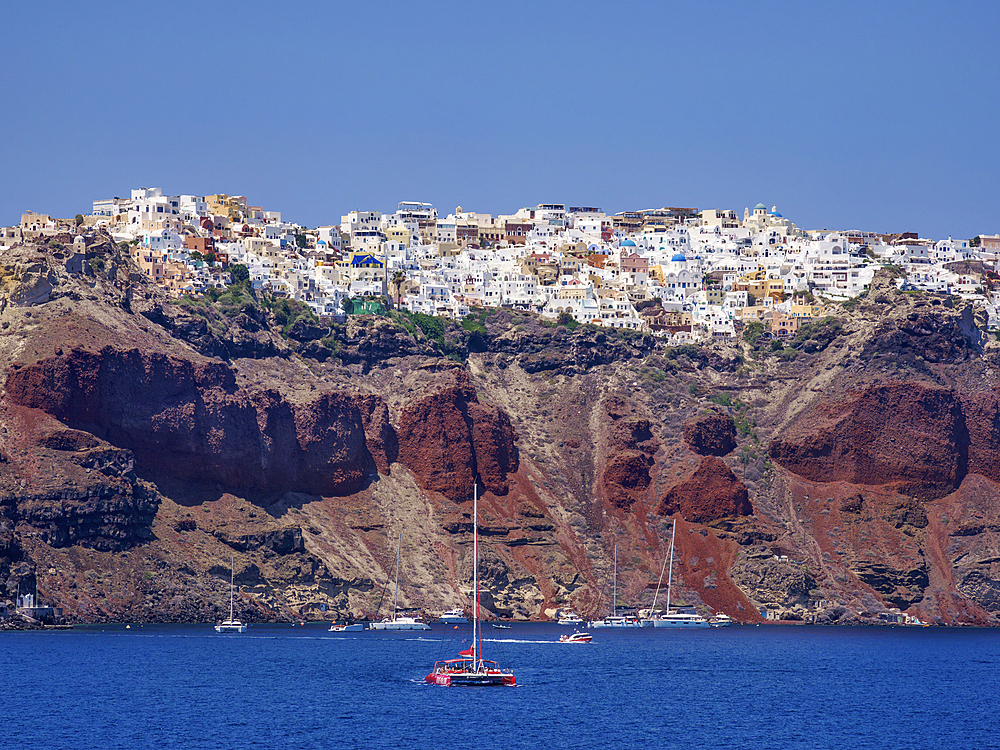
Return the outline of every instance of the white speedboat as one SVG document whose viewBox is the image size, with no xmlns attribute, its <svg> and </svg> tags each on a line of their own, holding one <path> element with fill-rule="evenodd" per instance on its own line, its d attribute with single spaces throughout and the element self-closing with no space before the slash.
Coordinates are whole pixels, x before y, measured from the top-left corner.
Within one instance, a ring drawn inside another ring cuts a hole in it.
<svg viewBox="0 0 1000 750">
<path fill-rule="evenodd" d="M 572 634 L 568 634 L 560 636 L 560 643 L 589 643 L 592 639 L 592 635 L 588 633 L 577 631 Z"/>
<path fill-rule="evenodd" d="M 729 616 L 723 613 L 724 614 L 719 614 L 713 617 L 709 620 L 710 627 L 727 627 L 731 625 L 733 621 Z"/>
<path fill-rule="evenodd" d="M 468 619 L 465 615 L 464 610 L 456 608 L 443 613 L 440 617 L 441 622 L 449 624 L 460 624 L 467 623 Z"/>
</svg>

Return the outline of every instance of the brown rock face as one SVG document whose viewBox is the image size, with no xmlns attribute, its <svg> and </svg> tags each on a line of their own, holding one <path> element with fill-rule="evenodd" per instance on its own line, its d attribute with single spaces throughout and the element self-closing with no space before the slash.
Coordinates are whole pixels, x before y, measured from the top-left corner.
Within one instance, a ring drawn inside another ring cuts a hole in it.
<svg viewBox="0 0 1000 750">
<path fill-rule="evenodd" d="M 64 423 L 134 452 L 139 468 L 182 480 L 264 491 L 291 490 L 328 495 L 343 495 L 360 489 L 371 464 L 360 410 L 351 397 L 330 392 L 309 403 L 292 405 L 274 391 L 239 391 L 231 369 L 219 362 L 197 363 L 156 353 L 107 347 L 99 352 L 75 349 L 67 355 L 51 357 L 9 372 L 6 384 L 8 401 L 42 410 Z"/>
<path fill-rule="evenodd" d="M 620 404 L 613 402 L 605 406 L 610 417 L 615 420 L 608 437 L 608 458 L 602 480 L 603 489 L 609 502 L 617 508 L 627 509 L 643 497 L 651 481 L 650 470 L 654 462 L 653 456 L 660 445 L 653 435 L 650 421 L 643 419 L 623 419 Z"/>
<path fill-rule="evenodd" d="M 683 439 L 692 450 L 701 455 L 723 456 L 729 453 L 736 447 L 735 438 L 735 429 L 732 419 L 728 416 L 719 414 L 700 415 L 684 423 L 683 428 Z"/>
<path fill-rule="evenodd" d="M 968 474 L 979 474 L 995 481 L 1000 481 L 1000 404 L 996 390 L 969 395 L 962 399 L 962 409 L 968 434 Z"/>
<path fill-rule="evenodd" d="M 704 456 L 694 471 L 665 493 L 657 512 L 664 516 L 679 513 L 689 522 L 704 523 L 729 517 L 751 515 L 753 510 L 749 501 L 747 488 L 719 458 L 712 456 Z"/>
<path fill-rule="evenodd" d="M 4 405 L 0 410 L 4 436 L 4 459 L 0 464 L 0 509 L 12 524 L 31 527 L 46 544 L 58 548 L 77 544 L 105 551 L 121 551 L 151 537 L 151 525 L 160 501 L 158 495 L 137 482 L 133 472 L 133 457 L 129 451 L 114 447 L 86 433 L 68 429 L 47 414 L 34 409 Z"/>
<path fill-rule="evenodd" d="M 488 491 L 502 496 L 508 492 L 507 474 L 517 470 L 518 460 L 515 444 L 516 434 L 506 413 L 494 407 L 480 404 L 468 377 L 463 373 L 458 383 L 407 406 L 401 415 L 398 433 L 399 461 L 411 469 L 424 489 L 441 493 L 453 501 L 460 502 L 471 498 L 474 481 L 477 473 Z"/>
<path fill-rule="evenodd" d="M 389 421 L 388 409 L 382 398 L 375 394 L 365 394 L 354 397 L 360 410 L 365 432 L 367 445 L 379 472 L 384 474 L 388 472 L 390 464 L 397 460 L 399 446 L 396 432 Z"/>
<path fill-rule="evenodd" d="M 879 485 L 898 483 L 902 489 L 924 496 L 937 496 L 955 490 L 966 471 L 965 458 L 968 442 L 960 403 L 951 391 L 910 383 L 894 383 L 862 390 L 839 402 L 820 405 L 815 412 L 771 443 L 771 456 L 782 466 L 811 481 L 825 482 L 844 481 L 856 484 Z"/>
</svg>

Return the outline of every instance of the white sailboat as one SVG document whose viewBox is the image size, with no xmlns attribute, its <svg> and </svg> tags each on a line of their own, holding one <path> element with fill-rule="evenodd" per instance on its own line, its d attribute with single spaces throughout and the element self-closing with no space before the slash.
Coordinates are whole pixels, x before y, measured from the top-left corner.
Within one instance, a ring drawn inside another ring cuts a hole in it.
<svg viewBox="0 0 1000 750">
<path fill-rule="evenodd" d="M 247 625 L 235 618 L 234 613 L 234 556 L 231 557 L 231 590 L 230 613 L 229 619 L 222 621 L 215 626 L 216 632 L 223 633 L 244 633 L 247 629 Z"/>
<path fill-rule="evenodd" d="M 692 613 L 680 613 L 671 609 L 672 564 L 676 530 L 676 518 L 674 518 L 669 555 L 669 564 L 667 598 L 667 607 L 664 613 L 655 614 L 656 601 L 663 572 L 662 568 L 653 602 L 652 608 L 653 612 L 649 618 L 641 620 L 641 627 L 671 628 L 703 628 L 710 627 L 710 622 L 700 615 Z"/>
<path fill-rule="evenodd" d="M 386 618 L 380 621 L 369 624 L 368 630 L 431 630 L 429 625 L 413 617 L 398 614 L 398 589 L 401 536 L 401 531 L 398 538 L 395 577 L 395 588 L 392 617 Z"/>
<path fill-rule="evenodd" d="M 640 627 L 639 621 L 632 617 L 621 616 L 617 615 L 617 543 L 614 548 L 614 572 L 613 595 L 613 607 L 612 614 L 600 620 L 590 621 L 587 625 L 588 628 L 635 628 Z"/>
</svg>

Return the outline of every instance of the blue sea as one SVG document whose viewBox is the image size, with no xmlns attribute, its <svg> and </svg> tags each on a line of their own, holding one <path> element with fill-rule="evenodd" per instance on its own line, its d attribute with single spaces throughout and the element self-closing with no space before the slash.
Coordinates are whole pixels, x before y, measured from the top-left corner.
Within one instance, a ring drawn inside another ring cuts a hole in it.
<svg viewBox="0 0 1000 750">
<path fill-rule="evenodd" d="M 487 632 L 483 653 L 514 668 L 518 683 L 515 688 L 442 688 L 422 683 L 435 660 L 453 657 L 468 644 L 468 631 L 438 624 L 431 632 L 333 634 L 320 625 L 256 625 L 243 635 L 218 635 L 210 625 L 144 625 L 77 628 L 71 631 L 0 633 L 0 741 L 3 747 L 87 750 L 197 748 L 473 748 L 487 750 L 510 748 L 778 748 L 1000 749 L 1000 630 L 743 626 L 697 631 L 596 630 L 591 644 L 559 644 L 558 635 L 572 630 L 548 624 L 514 624 L 510 630 Z"/>
</svg>

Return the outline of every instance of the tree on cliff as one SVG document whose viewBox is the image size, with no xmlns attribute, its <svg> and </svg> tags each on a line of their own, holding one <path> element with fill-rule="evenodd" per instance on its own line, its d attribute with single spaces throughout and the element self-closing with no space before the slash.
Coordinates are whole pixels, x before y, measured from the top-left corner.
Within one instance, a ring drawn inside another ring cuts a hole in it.
<svg viewBox="0 0 1000 750">
<path fill-rule="evenodd" d="M 234 285 L 239 284 L 248 284 L 250 276 L 248 268 L 242 264 L 234 264 L 229 269 L 232 279 Z"/>
<path fill-rule="evenodd" d="M 401 292 L 405 282 L 406 277 L 404 271 L 398 270 L 393 273 L 390 285 L 396 289 L 396 307 L 399 308 L 401 303 Z"/>
</svg>

